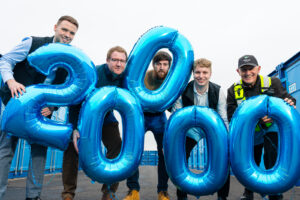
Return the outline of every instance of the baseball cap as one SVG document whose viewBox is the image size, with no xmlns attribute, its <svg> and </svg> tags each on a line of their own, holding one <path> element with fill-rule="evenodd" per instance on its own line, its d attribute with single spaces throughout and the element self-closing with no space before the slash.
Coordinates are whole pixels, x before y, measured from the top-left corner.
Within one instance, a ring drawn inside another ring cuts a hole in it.
<svg viewBox="0 0 300 200">
<path fill-rule="evenodd" d="M 244 66 L 254 66 L 252 67 L 258 66 L 258 63 L 256 59 L 253 55 L 245 55 L 241 57 L 238 62 L 238 68 L 240 68 Z"/>
</svg>

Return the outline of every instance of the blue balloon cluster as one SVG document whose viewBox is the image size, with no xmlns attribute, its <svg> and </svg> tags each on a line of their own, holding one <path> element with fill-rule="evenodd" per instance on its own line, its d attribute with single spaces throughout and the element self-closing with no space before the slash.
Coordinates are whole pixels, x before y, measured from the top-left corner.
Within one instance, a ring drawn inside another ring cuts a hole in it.
<svg viewBox="0 0 300 200">
<path fill-rule="evenodd" d="M 173 104 L 185 88 L 189 80 L 194 58 L 192 47 L 186 38 L 176 30 L 161 26 L 149 30 L 138 40 L 130 54 L 126 70 L 125 86 L 129 91 L 114 87 L 104 87 L 93 92 L 96 81 L 96 75 L 94 66 L 90 59 L 82 52 L 76 48 L 69 45 L 59 44 L 51 44 L 40 48 L 28 57 L 29 63 L 46 76 L 57 67 L 64 67 L 69 73 L 69 77 L 65 83 L 60 85 L 34 85 L 26 88 L 26 93 L 18 98 L 12 98 L 5 109 L 1 126 L 3 130 L 9 132 L 18 137 L 24 138 L 30 142 L 58 148 L 63 150 L 67 148 L 72 130 L 71 124 L 61 124 L 47 119 L 40 114 L 42 108 L 46 106 L 69 106 L 80 102 L 86 98 L 81 110 L 78 127 L 81 135 L 79 142 L 79 157 L 82 168 L 89 177 L 99 182 L 109 184 L 123 180 L 130 176 L 137 168 L 141 159 L 144 143 L 144 124 L 143 111 L 150 112 L 163 112 Z M 211 194 L 217 191 L 225 182 L 229 168 L 229 157 L 233 172 L 241 183 L 253 191 L 265 194 L 275 194 L 284 192 L 291 188 L 299 178 L 298 170 L 300 166 L 299 150 L 300 136 L 297 132 L 300 128 L 299 121 L 300 117 L 298 113 L 281 99 L 265 96 L 259 96 L 245 101 L 238 108 L 232 119 L 230 126 L 229 141 L 226 128 L 220 116 L 211 109 L 197 106 L 184 108 L 174 113 L 168 121 L 164 138 L 164 151 L 166 167 L 170 178 L 178 188 L 196 196 Z M 271 170 L 262 170 L 254 163 L 253 154 L 253 138 L 254 128 L 258 119 L 266 115 L 270 116 L 278 123 L 280 132 L 279 159 Z M 194 127 L 199 127 L 205 132 L 208 148 L 208 161 L 205 170 L 200 174 L 193 174 L 187 167 L 185 163 L 185 138 L 187 130 Z M 106 159 L 101 150 L 102 127 L 105 114 L 113 109 L 117 110 L 121 115 L 123 123 L 123 145 L 119 156 L 113 160 Z M 145 74 L 152 57 L 160 48 L 167 48 L 173 53 L 173 62 L 167 77 L 161 87 L 153 91 L 146 89 L 144 83 Z"/>
</svg>

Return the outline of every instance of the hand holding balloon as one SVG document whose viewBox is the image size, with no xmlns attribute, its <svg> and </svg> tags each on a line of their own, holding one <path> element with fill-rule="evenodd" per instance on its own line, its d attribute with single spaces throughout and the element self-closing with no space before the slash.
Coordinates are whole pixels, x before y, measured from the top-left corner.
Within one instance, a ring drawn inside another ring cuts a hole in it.
<svg viewBox="0 0 300 200">
<path fill-rule="evenodd" d="M 51 107 L 46 107 L 41 110 L 41 114 L 45 117 L 47 117 L 51 115 L 53 111 L 53 107 L 49 108 Z"/>
<path fill-rule="evenodd" d="M 295 101 L 290 100 L 292 99 L 286 98 L 283 100 L 289 104 L 289 105 L 294 107 L 296 110 L 296 106 L 294 102 Z"/>
<path fill-rule="evenodd" d="M 73 131 L 73 144 L 75 149 L 77 153 L 79 152 L 77 143 L 78 143 L 79 138 L 80 140 L 80 135 L 78 130 L 76 129 L 74 130 Z"/>
<path fill-rule="evenodd" d="M 26 92 L 25 87 L 24 85 L 16 81 L 14 80 L 16 79 L 10 79 L 5 82 L 7 83 L 9 90 L 10 88 L 11 94 L 11 95 L 14 99 L 15 95 L 17 97 L 19 97 L 19 93 L 21 95 L 23 95 L 23 92 Z"/>
</svg>

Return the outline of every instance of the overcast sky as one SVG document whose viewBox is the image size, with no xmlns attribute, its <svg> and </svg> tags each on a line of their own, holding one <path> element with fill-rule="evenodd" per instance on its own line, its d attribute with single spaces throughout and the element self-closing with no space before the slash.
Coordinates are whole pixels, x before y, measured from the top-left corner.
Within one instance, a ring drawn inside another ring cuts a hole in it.
<svg viewBox="0 0 300 200">
<path fill-rule="evenodd" d="M 211 1 L 191 0 L 153 0 L 149 1 L 137 0 L 111 0 L 107 1 L 93 0 L 53 0 L 49 1 L 33 0 L 11 0 L 1 2 L 0 11 L 1 26 L 0 53 L 5 53 L 27 36 L 53 36 L 53 27 L 59 17 L 63 15 L 71 15 L 79 21 L 79 29 L 72 44 L 83 50 L 97 65 L 105 62 L 106 53 L 109 48 L 116 45 L 123 46 L 129 53 L 140 36 L 149 29 L 155 26 L 162 25 L 176 29 L 188 39 L 193 47 L 195 58 L 205 57 L 213 62 L 213 74 L 211 80 L 221 85 L 225 91 L 234 82 L 240 78 L 236 72 L 238 58 L 245 54 L 254 54 L 262 68 L 261 74 L 266 75 L 273 71 L 277 65 L 295 55 L 300 49 L 300 10 L 300 0 L 253 0 L 249 1 L 243 0 Z"/>
</svg>

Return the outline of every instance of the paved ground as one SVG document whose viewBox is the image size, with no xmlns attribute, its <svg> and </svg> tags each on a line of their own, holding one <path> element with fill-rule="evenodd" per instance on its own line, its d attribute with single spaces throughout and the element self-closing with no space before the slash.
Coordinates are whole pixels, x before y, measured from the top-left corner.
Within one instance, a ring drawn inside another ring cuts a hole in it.
<svg viewBox="0 0 300 200">
<path fill-rule="evenodd" d="M 157 199 L 156 189 L 157 179 L 156 171 L 156 167 L 150 166 L 141 166 L 140 168 L 141 200 L 153 200 Z M 77 192 L 75 200 L 100 200 L 101 196 L 100 192 L 101 185 L 97 183 L 91 183 L 90 179 L 81 171 L 79 176 Z M 60 194 L 62 190 L 61 174 L 54 175 L 47 175 L 45 178 L 43 191 L 41 196 L 42 200 L 60 200 Z M 25 200 L 25 179 L 11 179 L 9 183 L 6 195 L 4 200 Z M 231 181 L 230 195 L 228 199 L 233 200 L 238 200 L 241 195 L 243 188 L 241 184 L 232 176 Z M 289 191 L 284 194 L 284 200 L 300 200 L 300 188 L 295 187 Z M 124 180 L 120 185 L 119 189 L 117 193 L 117 198 L 121 200 L 125 197 L 127 193 L 127 188 Z M 174 185 L 169 181 L 169 192 L 171 200 L 176 200 L 176 190 Z M 204 196 L 199 199 L 203 200 L 216 200 L 216 195 L 212 195 L 208 196 Z M 189 200 L 196 200 L 197 198 L 193 196 L 189 196 Z M 255 199 L 262 199 L 259 195 L 255 194 Z"/>
</svg>

